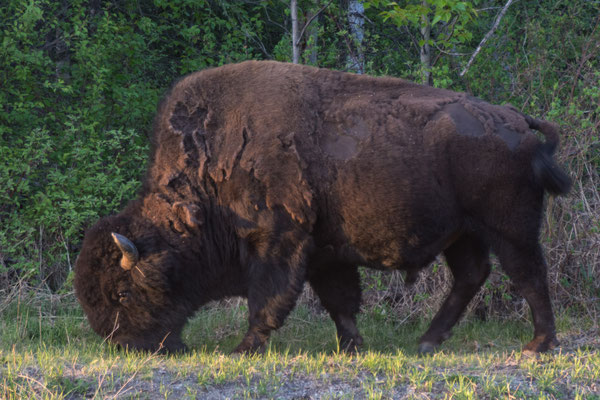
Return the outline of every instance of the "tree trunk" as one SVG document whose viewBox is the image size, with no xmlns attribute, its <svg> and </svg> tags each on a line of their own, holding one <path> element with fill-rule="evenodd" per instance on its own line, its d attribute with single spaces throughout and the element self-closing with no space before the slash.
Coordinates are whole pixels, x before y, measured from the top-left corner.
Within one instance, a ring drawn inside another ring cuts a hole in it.
<svg viewBox="0 0 600 400">
<path fill-rule="evenodd" d="M 299 46 L 299 39 L 297 9 L 297 0 L 290 0 L 290 7 L 292 23 L 292 62 L 297 65 L 299 62 L 300 51 Z"/>
<path fill-rule="evenodd" d="M 423 15 L 421 23 L 421 32 L 424 42 L 420 50 L 420 55 L 421 65 L 423 72 L 423 84 L 429 85 L 431 86 L 433 84 L 431 72 L 431 49 L 429 43 L 431 36 L 431 23 L 429 15 Z M 427 0 L 423 0 L 423 7 L 429 7 Z"/>
<path fill-rule="evenodd" d="M 348 70 L 360 74 L 364 73 L 364 53 L 362 49 L 364 38 L 364 7 L 361 0 L 350 0 L 348 3 L 348 16 L 350 37 L 353 44 L 354 51 L 350 51 L 347 61 L 347 66 Z"/>
<path fill-rule="evenodd" d="M 313 13 L 307 17 L 309 25 L 307 34 L 309 38 L 308 38 L 307 42 L 308 42 L 307 48 L 309 51 L 309 61 L 308 59 L 310 65 L 317 65 L 318 47 L 319 20 L 318 11 L 315 13 Z"/>
</svg>

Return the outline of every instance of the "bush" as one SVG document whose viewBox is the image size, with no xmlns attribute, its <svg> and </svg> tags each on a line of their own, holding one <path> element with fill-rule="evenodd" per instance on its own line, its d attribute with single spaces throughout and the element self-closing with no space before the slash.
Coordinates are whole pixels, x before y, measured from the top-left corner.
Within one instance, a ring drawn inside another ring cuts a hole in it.
<svg viewBox="0 0 600 400">
<path fill-rule="evenodd" d="M 136 194 L 145 165 L 152 119 L 160 96 L 171 82 L 181 75 L 207 66 L 243 60 L 255 56 L 255 48 L 246 42 L 262 30 L 262 20 L 251 13 L 260 12 L 261 7 L 247 7 L 209 2 L 165 1 L 145 2 L 143 7 L 134 1 L 98 3 L 80 0 L 64 3 L 47 0 L 8 0 L 0 9 L 0 80 L 2 84 L 0 92 L 0 283 L 21 278 L 59 288 L 70 270 L 85 228 L 101 216 L 115 212 Z M 247 18 L 242 22 L 243 30 L 239 29 L 239 18 Z"/>
<path fill-rule="evenodd" d="M 281 1 L 245 2 L 166 0 L 143 1 L 119 0 L 57 2 L 49 0 L 3 0 L 0 13 L 0 287 L 20 278 L 59 289 L 72 267 L 85 228 L 100 217 L 118 211 L 137 191 L 145 164 L 152 119 L 161 94 L 179 76 L 202 68 L 254 58 L 270 58 L 288 62 L 291 56 L 288 5 Z M 526 0 L 514 3 L 464 78 L 458 75 L 468 57 L 448 54 L 470 54 L 489 29 L 503 1 L 472 2 L 475 6 L 488 9 L 460 22 L 460 40 L 445 37 L 445 54 L 434 49 L 433 85 L 466 91 L 494 103 L 511 103 L 525 112 L 560 123 L 565 131 L 558 158 L 571 172 L 576 184 L 568 197 L 549 200 L 542 241 L 547 251 L 552 290 L 557 304 L 596 313 L 600 296 L 600 226 L 598 222 L 600 174 L 600 59 L 598 15 L 594 2 L 553 0 L 544 2 Z M 328 5 L 306 31 L 302 44 L 303 62 L 329 68 L 346 69 L 348 55 L 360 51 L 365 57 L 365 70 L 372 75 L 393 75 L 420 81 L 419 30 L 411 24 L 400 27 L 385 21 L 375 8 L 367 9 L 362 48 L 346 39 L 348 28 L 344 2 L 321 3 L 300 0 L 300 19 L 306 22 L 321 6 Z M 390 298 L 402 314 L 437 309 L 451 280 L 449 272 L 437 262 L 417 283 L 419 296 L 403 287 L 400 275 L 365 274 L 367 298 L 373 305 Z M 474 304 L 493 312 L 522 311 L 522 304 L 498 267 Z M 442 18 L 435 24 L 436 38 L 448 27 Z"/>
</svg>

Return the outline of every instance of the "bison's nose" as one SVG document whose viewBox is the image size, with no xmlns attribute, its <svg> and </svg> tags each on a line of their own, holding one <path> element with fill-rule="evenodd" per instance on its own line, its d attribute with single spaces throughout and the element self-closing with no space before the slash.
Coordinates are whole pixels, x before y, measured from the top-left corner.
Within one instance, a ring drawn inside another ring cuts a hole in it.
<svg viewBox="0 0 600 400">
<path fill-rule="evenodd" d="M 144 344 L 137 342 L 129 338 L 120 337 L 116 337 L 111 341 L 120 349 L 126 351 L 132 351 L 136 350 L 141 351 L 146 351 L 151 350 L 149 346 L 144 346 Z"/>
<path fill-rule="evenodd" d="M 164 348 L 167 353 L 172 353 L 170 354 L 177 353 L 183 353 L 188 351 L 188 349 L 186 345 L 181 342 L 177 343 L 174 343 L 170 344 Z"/>
<path fill-rule="evenodd" d="M 149 352 L 158 354 L 181 353 L 187 351 L 187 348 L 183 342 L 179 339 L 175 339 L 159 341 L 150 341 L 136 340 L 129 338 L 124 338 L 114 338 L 113 341 L 120 349 L 127 351 L 133 351 L 131 350 Z"/>
<path fill-rule="evenodd" d="M 168 335 L 160 344 L 162 351 L 169 353 L 182 353 L 187 351 L 187 346 L 182 342 L 181 338 L 177 335 Z"/>
</svg>

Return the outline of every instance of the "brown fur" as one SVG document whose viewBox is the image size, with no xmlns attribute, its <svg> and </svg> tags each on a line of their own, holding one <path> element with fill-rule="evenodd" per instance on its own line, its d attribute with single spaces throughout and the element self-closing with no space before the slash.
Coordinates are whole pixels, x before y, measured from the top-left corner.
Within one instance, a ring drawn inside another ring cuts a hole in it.
<svg viewBox="0 0 600 400">
<path fill-rule="evenodd" d="M 545 276 L 546 268 L 538 240 L 545 188 L 559 194 L 568 191 L 569 180 L 550 158 L 559 138 L 554 125 L 528 117 L 511 107 L 492 105 L 462 93 L 432 88 L 393 78 L 376 78 L 282 63 L 252 61 L 193 73 L 177 83 L 159 108 L 153 139 L 152 158 L 141 195 L 119 214 L 99 221 L 87 234 L 76 267 L 75 291 L 95 331 L 125 345 L 153 350 L 165 335 L 168 349 L 182 348 L 179 333 L 189 315 L 208 300 L 237 295 L 248 297 L 250 327 L 237 351 L 253 351 L 263 346 L 271 330 L 279 328 L 294 305 L 305 279 L 311 284 L 336 324 L 343 347 L 353 348 L 362 342 L 354 321 L 361 300 L 358 265 L 384 269 L 403 269 L 413 276 L 443 251 L 456 280 L 447 300 L 421 340 L 421 351 L 428 351 L 443 341 L 489 273 L 488 254 L 492 249 L 533 310 L 535 337 L 526 349 L 541 352 L 557 344 Z M 139 264 L 128 272 L 119 267 L 120 252 L 110 238 L 111 231 L 124 235 L 134 243 L 140 254 Z M 549 138 L 544 145 L 529 128 L 538 129 Z"/>
</svg>

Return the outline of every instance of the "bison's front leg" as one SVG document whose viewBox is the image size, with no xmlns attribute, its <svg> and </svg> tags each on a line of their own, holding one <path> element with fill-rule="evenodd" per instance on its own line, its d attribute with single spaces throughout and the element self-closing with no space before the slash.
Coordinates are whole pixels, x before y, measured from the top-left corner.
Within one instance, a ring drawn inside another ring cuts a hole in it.
<svg viewBox="0 0 600 400">
<path fill-rule="evenodd" d="M 297 235 L 288 232 L 276 240 L 271 237 L 260 243 L 253 243 L 250 263 L 248 267 L 249 279 L 248 293 L 249 327 L 245 337 L 233 352 L 242 353 L 262 351 L 271 332 L 279 328 L 295 305 L 301 291 L 306 278 L 306 268 L 305 253 L 310 241 L 306 239 L 298 239 Z"/>
<path fill-rule="evenodd" d="M 312 287 L 318 296 L 324 308 L 328 311 L 336 326 L 340 349 L 354 353 L 363 342 L 356 325 L 356 315 L 359 311 L 361 299 L 360 277 L 356 266 L 337 260 L 333 254 L 324 249 L 311 258 L 308 268 L 308 279 Z"/>
</svg>

